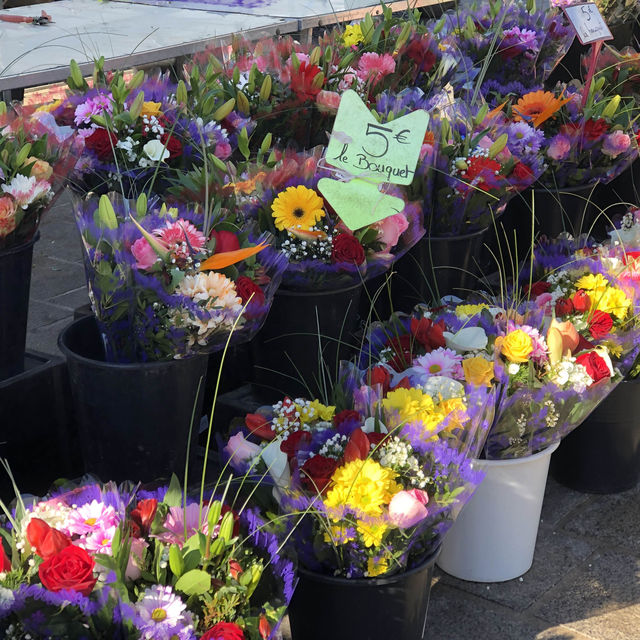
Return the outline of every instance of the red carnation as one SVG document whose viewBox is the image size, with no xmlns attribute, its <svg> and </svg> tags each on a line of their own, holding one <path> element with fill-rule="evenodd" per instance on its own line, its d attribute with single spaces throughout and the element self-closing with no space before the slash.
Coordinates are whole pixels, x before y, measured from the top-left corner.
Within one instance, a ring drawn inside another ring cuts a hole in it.
<svg viewBox="0 0 640 640">
<path fill-rule="evenodd" d="M 321 71 L 321 68 L 315 65 L 309 65 L 306 61 L 302 61 L 297 70 L 293 69 L 291 75 L 291 90 L 295 93 L 297 98 L 303 101 L 313 100 L 317 94 L 321 91 L 324 81 L 317 86 L 314 86 L 314 80 Z"/>
<path fill-rule="evenodd" d="M 481 156 L 476 156 L 468 159 L 467 162 L 468 167 L 465 171 L 461 173 L 461 178 L 468 182 L 473 182 L 476 188 L 486 191 L 497 188 L 499 185 L 500 172 L 503 166 L 498 162 L 492 159 Z"/>
<path fill-rule="evenodd" d="M 529 166 L 522 162 L 518 162 L 514 167 L 512 171 L 512 175 L 517 179 L 521 181 L 534 179 L 534 172 Z"/>
<path fill-rule="evenodd" d="M 251 303 L 256 303 L 260 305 L 264 304 L 265 300 L 264 292 L 260 286 L 254 283 L 252 279 L 246 276 L 240 276 L 235 283 L 237 292 L 242 301 L 243 304 L 247 303 L 251 297 Z"/>
<path fill-rule="evenodd" d="M 296 455 L 301 446 L 310 442 L 311 440 L 311 432 L 303 430 L 299 430 L 291 433 L 286 439 L 281 442 L 280 447 L 281 451 L 287 455 L 288 459 L 290 459 Z"/>
<path fill-rule="evenodd" d="M 556 302 L 555 306 L 555 310 L 556 316 L 561 317 L 572 314 L 575 310 L 572 301 L 569 299 L 563 298 L 559 298 Z"/>
<path fill-rule="evenodd" d="M 582 313 L 590 309 L 591 305 L 591 301 L 589 295 L 583 290 L 579 290 L 572 296 L 571 301 L 577 313 Z"/>
<path fill-rule="evenodd" d="M 536 298 L 544 293 L 548 292 L 551 286 L 549 282 L 543 281 L 537 281 L 531 285 L 531 288 L 527 284 L 524 288 L 524 294 L 530 294 L 531 298 Z"/>
<path fill-rule="evenodd" d="M 331 259 L 333 263 L 340 263 L 344 262 L 359 265 L 365 261 L 365 252 L 359 240 L 354 236 L 348 233 L 341 233 L 333 238 Z"/>
<path fill-rule="evenodd" d="M 416 65 L 419 72 L 428 73 L 433 67 L 436 61 L 436 55 L 430 46 L 431 42 L 430 37 L 423 37 L 412 40 L 406 48 L 405 53 Z"/>
<path fill-rule="evenodd" d="M 203 635 L 201 636 L 201 640 L 245 640 L 245 636 L 243 631 L 239 626 L 234 623 L 224 622 L 218 622 Z"/>
<path fill-rule="evenodd" d="M 362 417 L 358 411 L 345 409 L 334 415 L 333 420 L 333 426 L 337 429 L 345 422 L 357 421 L 360 422 Z"/>
<path fill-rule="evenodd" d="M 435 323 L 430 319 L 426 318 L 417 319 L 412 317 L 410 328 L 411 333 L 420 344 L 429 352 L 435 349 L 446 346 L 446 342 L 443 334 L 446 327 L 442 319 Z"/>
<path fill-rule="evenodd" d="M 92 134 L 85 139 L 85 147 L 95 153 L 100 160 L 109 160 L 113 158 L 113 150 L 118 142 L 118 138 L 114 133 L 103 128 L 97 128 Z"/>
<path fill-rule="evenodd" d="M 160 140 L 166 148 L 169 153 L 169 158 L 173 159 L 182 155 L 183 148 L 181 143 L 178 138 L 165 133 L 162 136 Z"/>
<path fill-rule="evenodd" d="M 584 127 L 584 135 L 588 141 L 593 141 L 603 136 L 608 130 L 608 125 L 605 119 L 601 118 L 595 120 L 591 119 L 587 120 Z"/>
<path fill-rule="evenodd" d="M 598 310 L 594 311 L 589 320 L 589 332 L 594 339 L 600 339 L 606 337 L 610 332 L 613 326 L 613 321 L 609 313 Z"/>
<path fill-rule="evenodd" d="M 93 558 L 83 549 L 74 545 L 69 545 L 56 554 L 51 556 L 41 564 L 38 571 L 41 582 L 49 591 L 56 592 L 63 590 L 76 591 L 87 597 L 93 589 L 97 581 L 93 574 L 95 565 Z"/>
<path fill-rule="evenodd" d="M 594 351 L 591 351 L 580 355 L 576 359 L 576 363 L 584 366 L 588 374 L 592 379 L 594 383 L 596 383 L 604 379 L 609 379 L 611 375 L 609 368 L 606 362 L 599 354 Z"/>
<path fill-rule="evenodd" d="M 337 468 L 337 461 L 333 459 L 318 454 L 308 459 L 301 467 L 301 480 L 302 484 L 308 491 L 324 493 L 331 480 L 333 474 Z"/>
</svg>

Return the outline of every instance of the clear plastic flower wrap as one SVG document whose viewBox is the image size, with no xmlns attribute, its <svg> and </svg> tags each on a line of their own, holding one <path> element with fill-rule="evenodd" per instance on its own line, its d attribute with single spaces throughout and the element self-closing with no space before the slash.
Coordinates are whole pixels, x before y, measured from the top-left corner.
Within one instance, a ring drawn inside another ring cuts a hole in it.
<svg viewBox="0 0 640 640">
<path fill-rule="evenodd" d="M 338 289 L 358 283 L 386 272 L 394 262 L 413 246 L 424 233 L 421 221 L 421 208 L 418 203 L 407 202 L 401 212 L 354 231 L 349 230 L 318 190 L 318 181 L 323 177 L 333 177 L 333 172 L 323 162 L 324 147 L 318 147 L 305 153 L 286 152 L 281 154 L 275 165 L 260 164 L 250 167 L 246 176 L 234 184 L 239 205 L 247 219 L 255 220 L 261 232 L 270 232 L 275 238 L 275 245 L 288 255 L 289 264 L 283 276 L 283 287 L 293 290 Z M 402 189 L 388 185 L 383 185 L 384 192 L 403 197 Z"/>
<path fill-rule="evenodd" d="M 12 511 L 6 507 L 0 544 L 0 627 L 10 630 L 18 637 L 40 637 L 139 640 L 150 638 L 261 640 L 278 638 L 278 628 L 295 586 L 295 565 L 282 549 L 284 536 L 265 522 L 252 507 L 236 510 L 231 496 L 208 495 L 206 502 L 183 493 L 175 478 L 169 487 L 148 488 L 139 485 L 89 482 L 56 490 L 44 499 L 20 500 Z"/>
<path fill-rule="evenodd" d="M 153 361 L 184 357 L 193 353 L 214 351 L 222 348 L 230 334 L 233 343 L 248 341 L 261 327 L 287 264 L 287 258 L 269 244 L 273 239 L 267 234 L 259 234 L 249 225 L 238 224 L 233 217 L 215 219 L 184 208 L 172 208 L 141 196 L 136 203 L 112 194 L 76 202 L 76 221 L 83 241 L 85 266 L 91 302 L 104 340 L 107 360 L 117 362 Z"/>
</svg>

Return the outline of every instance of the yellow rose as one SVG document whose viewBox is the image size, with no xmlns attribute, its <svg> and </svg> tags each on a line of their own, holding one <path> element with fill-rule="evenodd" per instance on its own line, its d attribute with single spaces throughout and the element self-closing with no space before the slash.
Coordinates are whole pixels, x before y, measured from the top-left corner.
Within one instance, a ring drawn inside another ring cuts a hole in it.
<svg viewBox="0 0 640 640">
<path fill-rule="evenodd" d="M 501 339 L 495 341 L 500 347 L 502 355 L 512 362 L 517 363 L 522 363 L 527 362 L 529 356 L 533 350 L 533 342 L 531 337 L 520 328 L 511 332 Z"/>
<path fill-rule="evenodd" d="M 150 117 L 155 116 L 156 118 L 161 115 L 162 115 L 160 110 L 161 104 L 160 102 L 143 102 L 143 103 L 140 115 Z"/>
<path fill-rule="evenodd" d="M 25 161 L 25 165 L 33 164 L 31 168 L 30 175 L 38 180 L 47 180 L 51 177 L 53 173 L 53 169 L 49 163 L 43 160 L 34 157 L 30 157 Z"/>
<path fill-rule="evenodd" d="M 491 386 L 491 382 L 494 376 L 494 363 L 481 357 L 474 357 L 462 360 L 462 365 L 466 381 L 477 386 Z"/>
</svg>

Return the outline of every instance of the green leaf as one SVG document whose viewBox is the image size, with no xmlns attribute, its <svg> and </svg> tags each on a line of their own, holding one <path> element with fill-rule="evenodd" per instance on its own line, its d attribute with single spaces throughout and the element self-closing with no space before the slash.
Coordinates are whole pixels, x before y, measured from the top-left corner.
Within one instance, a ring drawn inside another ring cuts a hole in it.
<svg viewBox="0 0 640 640">
<path fill-rule="evenodd" d="M 194 595 L 201 595 L 207 592 L 211 589 L 211 576 L 205 571 L 198 569 L 194 569 L 182 575 L 176 583 L 175 588 L 189 596 Z"/>
<path fill-rule="evenodd" d="M 181 505 L 182 495 L 182 491 L 180 483 L 176 475 L 172 474 L 169 486 L 163 502 L 170 507 L 177 507 Z"/>
<path fill-rule="evenodd" d="M 183 556 L 180 550 L 176 544 L 171 544 L 169 551 L 169 565 L 174 575 L 179 578 L 183 574 L 185 569 Z"/>
</svg>

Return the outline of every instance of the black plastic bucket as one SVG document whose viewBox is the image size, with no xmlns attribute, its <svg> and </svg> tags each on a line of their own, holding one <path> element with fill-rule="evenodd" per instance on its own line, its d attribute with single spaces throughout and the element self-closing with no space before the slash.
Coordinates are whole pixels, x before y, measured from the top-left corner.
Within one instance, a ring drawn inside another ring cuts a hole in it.
<svg viewBox="0 0 640 640">
<path fill-rule="evenodd" d="M 585 422 L 563 439 L 559 447 L 551 458 L 550 473 L 559 482 L 568 487 L 582 492 L 604 494 L 621 492 L 635 487 L 640 478 L 640 380 L 622 382 L 598 407 Z"/>
<path fill-rule="evenodd" d="M 335 381 L 336 369 L 340 360 L 347 358 L 355 351 L 356 344 L 353 335 L 358 327 L 362 284 L 357 284 L 340 290 L 299 292 L 280 289 L 276 292 L 271 309 L 263 327 L 251 344 L 254 358 L 253 385 L 256 394 L 266 401 L 281 399 L 283 394 L 295 397 L 315 397 L 320 389 L 320 358 L 321 354 L 329 371 L 331 387 Z"/>
<path fill-rule="evenodd" d="M 149 481 L 183 472 L 192 415 L 195 406 L 194 430 L 192 440 L 195 449 L 202 406 L 204 379 L 201 388 L 201 394 L 197 394 L 200 379 L 206 375 L 207 356 L 199 356 L 177 360 L 147 363 L 119 364 L 105 362 L 103 342 L 94 317 L 85 317 L 72 323 L 59 335 L 58 344 L 67 359 L 75 415 L 85 469 L 104 480 L 129 480 Z"/>
<path fill-rule="evenodd" d="M 32 240 L 16 247 L 0 251 L 0 381 L 21 373 L 24 369 L 24 358 L 26 338 L 33 251 L 33 247 L 38 238 L 38 234 Z"/>
<path fill-rule="evenodd" d="M 355 579 L 328 576 L 299 569 L 299 581 L 289 608 L 289 616 L 293 640 L 421 640 L 425 632 L 432 577 L 437 551 L 418 566 L 407 572 L 387 577 Z"/>
<path fill-rule="evenodd" d="M 439 297 L 451 294 L 463 297 L 477 288 L 479 277 L 487 274 L 490 264 L 490 255 L 485 245 L 492 236 L 491 229 L 487 228 L 470 234 L 448 237 L 431 237 L 425 236 L 397 262 L 394 268 L 395 273 L 392 280 L 392 297 L 394 310 L 408 311 L 417 303 L 429 303 L 437 301 Z"/>
</svg>

